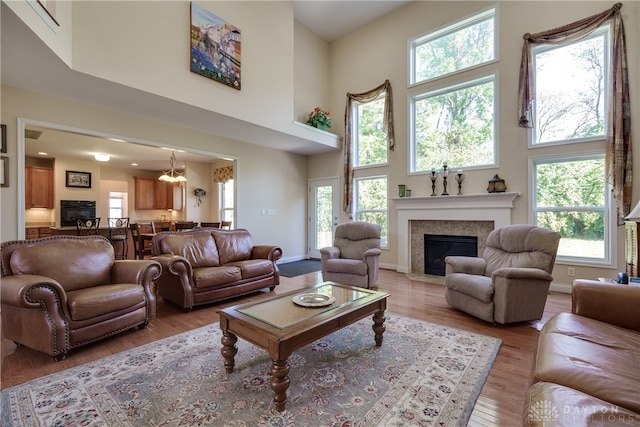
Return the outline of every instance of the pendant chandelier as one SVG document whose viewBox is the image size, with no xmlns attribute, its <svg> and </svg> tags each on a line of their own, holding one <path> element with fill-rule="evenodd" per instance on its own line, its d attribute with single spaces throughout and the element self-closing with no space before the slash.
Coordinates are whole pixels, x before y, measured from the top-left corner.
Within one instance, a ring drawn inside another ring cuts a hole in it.
<svg viewBox="0 0 640 427">
<path fill-rule="evenodd" d="M 172 150 L 172 154 L 170 158 L 170 171 L 164 171 L 162 175 L 157 180 L 164 181 L 174 183 L 178 182 L 179 183 L 186 182 L 187 180 L 182 173 L 175 170 L 175 165 L 176 159 L 175 154 Z"/>
</svg>

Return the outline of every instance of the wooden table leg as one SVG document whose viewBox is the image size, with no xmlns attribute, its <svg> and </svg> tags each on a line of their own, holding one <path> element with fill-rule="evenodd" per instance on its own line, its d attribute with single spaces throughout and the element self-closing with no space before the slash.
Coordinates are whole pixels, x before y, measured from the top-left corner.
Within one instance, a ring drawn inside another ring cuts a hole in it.
<svg viewBox="0 0 640 427">
<path fill-rule="evenodd" d="M 272 376 L 271 381 L 271 386 L 274 392 L 274 396 L 273 400 L 277 411 L 282 412 L 285 408 L 287 397 L 287 390 L 290 384 L 290 380 L 288 375 L 290 368 L 286 359 L 284 360 L 274 360 L 272 364 L 270 372 Z"/>
<path fill-rule="evenodd" d="M 224 364 L 226 373 L 232 373 L 234 368 L 235 363 L 234 358 L 238 350 L 236 344 L 237 338 L 234 334 L 224 331 L 221 340 L 222 345 L 221 352 L 224 359 Z"/>
<path fill-rule="evenodd" d="M 372 327 L 375 333 L 375 338 L 376 346 L 379 347 L 382 345 L 383 338 L 383 334 L 386 329 L 384 325 L 386 318 L 384 315 L 384 311 L 379 311 L 374 314 L 373 319 L 374 323 L 373 327 Z"/>
</svg>

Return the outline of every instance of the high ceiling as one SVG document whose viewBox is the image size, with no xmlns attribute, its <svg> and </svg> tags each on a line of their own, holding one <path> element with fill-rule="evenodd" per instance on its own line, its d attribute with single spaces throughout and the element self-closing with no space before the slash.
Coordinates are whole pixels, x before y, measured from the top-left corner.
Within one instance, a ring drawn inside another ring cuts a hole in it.
<svg viewBox="0 0 640 427">
<path fill-rule="evenodd" d="M 41 41 L 2 3 L 2 84 L 93 104 L 97 102 L 103 107 L 138 114 L 143 110 L 149 118 L 169 122 L 176 116 L 176 108 L 182 109 L 183 122 L 175 124 L 206 132 L 213 128 L 222 136 L 234 135 L 243 140 L 258 140 L 274 148 L 305 154 L 312 154 L 328 149 L 317 145 L 301 144 L 298 138 L 275 132 L 247 123 L 230 120 L 220 117 L 212 119 L 211 113 L 189 106 L 69 70 L 64 64 L 44 46 Z M 25 139 L 27 156 L 37 156 L 39 151 L 47 152 L 49 157 L 72 157 L 83 158 L 92 157 L 96 153 L 106 153 L 111 155 L 110 167 L 129 167 L 133 159 L 139 159 L 139 168 L 151 170 L 168 169 L 169 152 L 160 148 L 128 143 L 116 143 L 108 139 L 31 126 L 27 130 L 38 130 L 43 132 L 38 140 Z M 408 1 L 303 1 L 294 1 L 295 18 L 323 39 L 330 42 L 410 2 Z M 185 160 L 210 162 L 217 161 L 216 157 L 190 153 L 177 153 L 178 162 Z M 46 79 L 42 78 L 41 69 L 47 69 Z"/>
</svg>

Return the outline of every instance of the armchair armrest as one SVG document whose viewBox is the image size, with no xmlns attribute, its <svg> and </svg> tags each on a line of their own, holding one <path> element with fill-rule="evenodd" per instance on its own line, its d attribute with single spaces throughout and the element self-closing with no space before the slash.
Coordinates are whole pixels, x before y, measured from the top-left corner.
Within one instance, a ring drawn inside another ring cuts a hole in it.
<svg viewBox="0 0 640 427">
<path fill-rule="evenodd" d="M 501 268 L 496 270 L 492 273 L 492 277 L 502 277 L 508 279 L 515 279 L 538 280 L 546 282 L 550 282 L 554 279 L 549 273 L 543 270 L 535 268 L 527 268 L 510 267 L 506 268 Z"/>
<path fill-rule="evenodd" d="M 267 259 L 275 263 L 278 260 L 282 257 L 282 250 L 279 246 L 265 245 L 259 245 L 253 247 L 252 254 L 252 259 Z"/>
<path fill-rule="evenodd" d="M 640 306 L 640 287 L 576 279 L 573 284 L 572 299 L 572 313 L 633 330 L 640 331 L 640 317 L 637 313 Z"/>
<path fill-rule="evenodd" d="M 448 256 L 445 258 L 446 268 L 446 274 L 457 273 L 462 273 L 476 275 L 484 275 L 486 268 L 486 260 L 482 258 L 459 256 Z"/>
<path fill-rule="evenodd" d="M 146 287 L 150 286 L 151 282 L 160 276 L 162 269 L 161 265 L 158 262 L 150 260 L 115 260 L 112 270 L 112 283 L 132 283 L 139 284 Z"/>
<path fill-rule="evenodd" d="M 337 247 L 331 246 L 333 247 L 329 247 L 321 248 L 320 250 L 322 260 L 323 259 L 335 259 L 340 257 L 340 249 Z"/>
<path fill-rule="evenodd" d="M 26 308 L 38 308 L 41 306 L 40 301 L 44 302 L 49 309 L 56 306 L 66 307 L 67 303 L 67 299 L 65 291 L 59 283 L 53 279 L 44 276 L 26 275 L 10 275 L 2 278 L 2 284 L 0 287 L 0 296 L 3 304 Z M 49 291 L 44 293 L 37 292 L 38 298 L 33 294 L 35 288 L 45 288 Z M 55 312 L 60 310 L 52 310 Z"/>
<path fill-rule="evenodd" d="M 1 291 L 0 295 L 3 307 L 3 328 L 12 328 L 19 336 L 22 330 L 29 327 L 21 322 L 22 316 L 17 315 L 13 318 L 5 319 L 5 315 L 10 316 L 12 312 L 17 314 L 33 311 L 33 319 L 37 319 L 39 323 L 31 323 L 39 326 L 29 332 L 21 342 L 30 347 L 49 354 L 55 358 L 69 350 L 69 321 L 71 317 L 67 308 L 67 294 L 58 282 L 48 277 L 36 275 L 9 275 L 2 278 Z"/>
<path fill-rule="evenodd" d="M 376 257 L 380 256 L 381 252 L 382 251 L 378 248 L 372 248 L 367 250 L 366 250 L 363 255 L 363 259 L 366 261 L 368 257 Z"/>
<path fill-rule="evenodd" d="M 112 268 L 112 283 L 130 283 L 139 285 L 143 287 L 147 303 L 148 313 L 149 320 L 156 318 L 156 295 L 152 287 L 153 281 L 159 278 L 162 271 L 162 267 L 158 262 L 150 260 L 116 260 Z"/>
</svg>

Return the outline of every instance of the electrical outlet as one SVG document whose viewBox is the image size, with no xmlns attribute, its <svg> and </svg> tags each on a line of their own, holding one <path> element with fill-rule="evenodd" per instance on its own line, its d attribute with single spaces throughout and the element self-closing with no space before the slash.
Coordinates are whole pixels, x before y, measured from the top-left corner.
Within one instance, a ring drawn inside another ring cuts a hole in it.
<svg viewBox="0 0 640 427">
<path fill-rule="evenodd" d="M 573 267 L 568 267 L 568 269 L 567 273 L 569 277 L 574 277 L 575 275 L 575 268 Z"/>
</svg>

